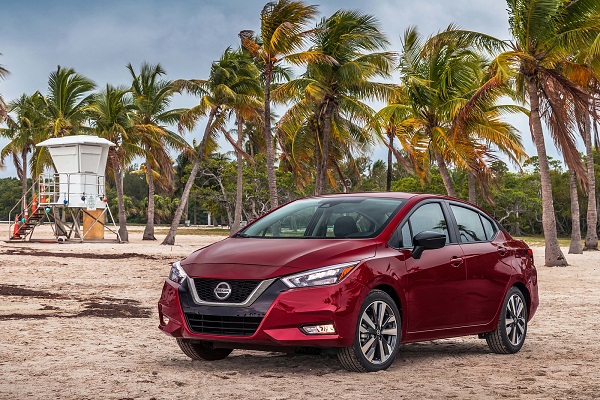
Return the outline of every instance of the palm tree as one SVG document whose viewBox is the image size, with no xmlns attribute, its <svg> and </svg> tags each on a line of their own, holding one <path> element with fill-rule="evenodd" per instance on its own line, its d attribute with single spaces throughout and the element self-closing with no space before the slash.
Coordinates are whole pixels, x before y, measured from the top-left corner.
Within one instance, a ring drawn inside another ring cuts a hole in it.
<svg viewBox="0 0 600 400">
<path fill-rule="evenodd" d="M 424 42 L 414 26 L 405 30 L 399 66 L 402 96 L 394 100 L 401 102 L 389 104 L 378 112 L 376 118 L 385 121 L 392 121 L 398 125 L 395 129 L 401 146 L 410 157 L 416 173 L 422 180 L 427 173 L 430 158 L 434 160 L 438 167 L 449 196 L 457 197 L 456 191 L 448 168 L 447 160 L 468 169 L 468 158 L 464 151 L 469 147 L 452 135 L 452 122 L 472 92 L 472 82 L 478 81 L 481 71 L 479 54 L 458 43 L 447 42 L 436 46 L 434 51 L 427 50 L 431 40 Z"/>
<path fill-rule="evenodd" d="M 323 20 L 317 25 L 313 49 L 336 61 L 334 63 L 315 60 L 309 63 L 306 73 L 300 78 L 280 86 L 277 90 L 277 96 L 284 98 L 295 98 L 299 100 L 289 112 L 303 116 L 313 116 L 317 146 L 315 194 L 323 194 L 325 190 L 331 140 L 336 135 L 339 143 L 344 133 L 348 134 L 350 126 L 355 122 L 365 124 L 372 118 L 374 111 L 361 100 L 385 100 L 389 95 L 390 85 L 371 81 L 377 77 L 388 78 L 393 69 L 394 53 L 376 52 L 385 48 L 388 44 L 386 37 L 379 29 L 378 22 L 373 16 L 354 11 L 341 11 Z M 288 115 L 283 118 L 291 122 L 299 116 Z"/>
<path fill-rule="evenodd" d="M 49 75 L 48 86 L 48 93 L 44 98 L 46 103 L 44 113 L 47 120 L 46 132 L 43 139 L 73 135 L 87 132 L 90 130 L 86 123 L 88 119 L 88 107 L 93 98 L 93 91 L 96 85 L 93 81 L 69 68 L 59 67 Z M 35 148 L 34 155 L 34 173 L 41 173 L 45 167 L 51 167 L 52 163 L 47 148 Z"/>
<path fill-rule="evenodd" d="M 49 79 L 48 95 L 46 96 L 47 104 L 47 111 L 51 121 L 51 125 L 49 137 L 58 137 L 67 136 L 85 131 L 85 123 L 88 117 L 87 111 L 87 107 L 91 102 L 94 96 L 91 92 L 96 86 L 94 82 L 82 75 L 76 73 L 73 69 L 69 68 L 68 69 L 58 66 L 56 71 L 50 74 Z"/>
<path fill-rule="evenodd" d="M 278 206 L 277 184 L 274 164 L 275 160 L 275 151 L 271 126 L 271 86 L 275 69 L 283 60 L 292 64 L 304 64 L 316 60 L 329 60 L 316 51 L 300 51 L 305 42 L 314 32 L 305 28 L 315 18 L 317 11 L 316 6 L 309 6 L 300 1 L 284 0 L 279 1 L 267 3 L 261 13 L 261 28 L 258 40 L 253 38 L 251 31 L 241 31 L 240 36 L 243 47 L 247 49 L 254 58 L 263 72 L 264 96 L 263 136 L 265 140 L 270 203 L 272 209 Z"/>
<path fill-rule="evenodd" d="M 179 150 L 189 149 L 189 144 L 178 134 L 168 129 L 167 126 L 178 122 L 184 111 L 183 109 L 169 109 L 171 98 L 177 91 L 172 81 L 161 79 L 165 72 L 159 64 L 153 65 L 143 62 L 138 75 L 130 64 L 126 65 L 133 80 L 131 91 L 133 97 L 132 114 L 132 134 L 136 136 L 144 150 L 146 177 L 149 189 L 148 196 L 147 221 L 142 240 L 156 240 L 154 233 L 154 224 L 155 208 L 154 204 L 155 184 L 155 175 L 161 175 L 166 181 L 165 187 L 173 180 L 173 168 L 169 152 L 171 148 Z"/>
<path fill-rule="evenodd" d="M 444 34 L 463 39 L 490 50 L 506 50 L 496 56 L 493 63 L 498 79 L 506 79 L 511 76 L 516 76 L 517 91 L 530 101 L 530 127 L 539 159 L 543 209 L 542 222 L 545 239 L 545 265 L 550 266 L 568 266 L 558 242 L 549 167 L 542 124 L 542 118 L 546 123 L 552 138 L 570 167 L 574 169 L 580 180 L 585 183 L 585 170 L 576 147 L 575 137 L 576 125 L 576 113 L 582 114 L 589 105 L 589 93 L 565 74 L 565 69 L 578 67 L 572 60 L 572 55 L 583 49 L 590 49 L 597 54 L 600 50 L 599 46 L 593 44 L 600 33 L 600 26 L 597 22 L 600 11 L 600 1 L 574 1 L 552 0 L 541 1 L 525 0 L 507 0 L 510 27 L 513 39 L 510 43 L 476 32 L 456 30 Z"/>
<path fill-rule="evenodd" d="M 594 50 L 593 46 L 586 48 L 582 48 L 575 58 L 577 63 L 577 68 L 568 68 L 565 72 L 569 73 L 569 78 L 580 85 L 586 87 L 591 94 L 590 104 L 588 109 L 583 110 L 583 114 L 577 116 L 579 130 L 582 136 L 586 150 L 587 188 L 588 197 L 587 212 L 587 228 L 584 247 L 585 250 L 598 250 L 598 245 L 597 222 L 598 218 L 596 200 L 596 187 L 592 145 L 592 135 L 591 116 L 597 112 L 598 93 L 600 92 L 600 56 Z M 587 67 L 582 68 L 582 65 Z"/>
<path fill-rule="evenodd" d="M 592 136 L 590 119 L 590 115 L 588 112 L 584 117 L 582 135 L 583 135 L 586 152 L 587 186 L 588 199 L 586 220 L 587 222 L 587 230 L 585 238 L 584 249 L 587 250 L 598 250 L 598 244 L 597 223 L 598 219 L 596 197 L 596 190 L 595 173 L 592 143 Z"/>
<path fill-rule="evenodd" d="M 119 234 L 121 241 L 128 242 L 128 234 L 124 201 L 123 184 L 123 176 L 125 167 L 136 157 L 144 155 L 144 149 L 139 145 L 138 137 L 132 134 L 131 123 L 131 114 L 132 100 L 129 90 L 124 87 L 117 87 L 107 84 L 104 90 L 95 95 L 89 111 L 91 121 L 97 135 L 117 144 L 109 148 L 108 161 L 107 167 L 113 174 L 117 193 L 118 203 Z"/>
<path fill-rule="evenodd" d="M 249 109 L 260 107 L 260 102 L 256 99 L 259 94 L 258 71 L 249 58 L 241 52 L 232 50 L 228 47 L 217 62 L 213 62 L 208 80 L 182 80 L 175 82 L 179 88 L 201 97 L 199 104 L 183 114 L 180 123 L 180 129 L 192 130 L 199 118 L 208 114 L 208 118 L 202 139 L 198 147 L 191 172 L 185 187 L 169 231 L 162 243 L 172 245 L 175 241 L 176 231 L 185 208 L 193 185 L 201 165 L 206 155 L 207 144 L 222 130 L 230 115 L 230 112 L 236 110 L 240 116 Z"/>
<path fill-rule="evenodd" d="M 583 246 L 581 236 L 579 205 L 577 185 L 577 179 L 574 170 L 570 169 L 568 170 L 570 191 L 571 207 L 571 213 L 572 227 L 570 244 L 568 254 L 583 254 Z"/>
<path fill-rule="evenodd" d="M 6 157 L 12 157 L 14 165 L 16 169 L 18 178 L 21 180 L 22 192 L 22 209 L 26 204 L 27 182 L 29 165 L 28 154 L 33 152 L 35 148 L 35 144 L 39 142 L 44 136 L 46 125 L 46 120 L 44 115 L 45 107 L 45 102 L 42 95 L 38 91 L 30 96 L 23 94 L 20 98 L 13 101 L 9 104 L 8 111 L 15 114 L 14 118 L 8 114 L 6 118 L 7 128 L 0 129 L 0 137 L 8 138 L 10 141 L 0 152 L 0 165 Z"/>
</svg>

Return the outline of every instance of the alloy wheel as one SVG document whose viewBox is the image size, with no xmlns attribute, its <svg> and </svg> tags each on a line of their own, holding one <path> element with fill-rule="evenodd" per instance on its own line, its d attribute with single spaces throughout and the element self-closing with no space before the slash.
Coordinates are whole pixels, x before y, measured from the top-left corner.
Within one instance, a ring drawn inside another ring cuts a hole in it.
<svg viewBox="0 0 600 400">
<path fill-rule="evenodd" d="M 509 299 L 506 306 L 505 327 L 507 336 L 510 342 L 513 346 L 517 346 L 520 344 L 524 337 L 526 325 L 525 312 L 525 306 L 521 297 L 514 293 Z"/>
<path fill-rule="evenodd" d="M 361 317 L 359 332 L 359 341 L 362 352 L 364 356 L 370 363 L 377 364 L 385 363 L 392 355 L 397 345 L 398 328 L 396 316 L 393 309 L 384 301 L 374 301 L 366 307 Z"/>
</svg>

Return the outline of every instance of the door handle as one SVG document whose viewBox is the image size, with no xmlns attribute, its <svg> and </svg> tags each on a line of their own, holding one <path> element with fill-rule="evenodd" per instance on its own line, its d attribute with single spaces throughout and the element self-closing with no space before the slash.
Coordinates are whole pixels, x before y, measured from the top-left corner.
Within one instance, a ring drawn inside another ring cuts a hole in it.
<svg viewBox="0 0 600 400">
<path fill-rule="evenodd" d="M 464 261 L 463 258 L 454 256 L 454 257 L 451 258 L 451 262 L 450 262 L 453 267 L 459 267 L 463 262 Z"/>
</svg>

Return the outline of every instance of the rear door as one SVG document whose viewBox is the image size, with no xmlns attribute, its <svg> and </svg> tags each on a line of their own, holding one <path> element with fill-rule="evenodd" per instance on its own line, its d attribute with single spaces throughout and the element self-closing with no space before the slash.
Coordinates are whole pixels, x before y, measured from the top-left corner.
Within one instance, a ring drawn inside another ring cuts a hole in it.
<svg viewBox="0 0 600 400">
<path fill-rule="evenodd" d="M 420 332 L 460 326 L 464 325 L 466 317 L 465 307 L 466 303 L 465 297 L 466 271 L 462 256 L 462 249 L 458 244 L 454 234 L 448 229 L 449 213 L 442 201 L 429 201 L 418 206 L 408 218 L 399 227 L 398 231 L 403 247 L 412 249 L 412 238 L 417 234 L 423 231 L 435 231 L 446 234 L 446 244 L 442 249 L 425 250 L 419 260 L 410 257 L 406 257 L 406 265 L 408 284 L 407 301 L 408 305 L 407 322 L 407 331 L 412 332 Z"/>
<path fill-rule="evenodd" d="M 456 223 L 457 233 L 464 255 L 466 273 L 467 325 L 481 325 L 490 322 L 494 317 L 500 303 L 503 299 L 504 292 L 512 271 L 510 264 L 510 250 L 504 247 L 501 242 L 496 242 L 495 239 L 498 235 L 498 228 L 489 218 L 479 211 L 461 203 L 448 203 Z"/>
</svg>

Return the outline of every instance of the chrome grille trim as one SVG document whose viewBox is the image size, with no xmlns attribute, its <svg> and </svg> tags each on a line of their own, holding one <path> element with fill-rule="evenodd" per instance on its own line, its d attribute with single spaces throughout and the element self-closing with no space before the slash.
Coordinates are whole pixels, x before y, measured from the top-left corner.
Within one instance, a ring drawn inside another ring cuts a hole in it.
<svg viewBox="0 0 600 400">
<path fill-rule="evenodd" d="M 199 305 L 219 306 L 224 307 L 247 307 L 253 304 L 256 300 L 272 283 L 279 278 L 275 278 L 264 280 L 253 290 L 245 301 L 241 303 L 232 303 L 210 302 L 205 301 L 200 298 L 196 290 L 195 283 L 193 278 L 188 278 L 190 282 L 188 282 L 188 286 L 191 293 L 194 302 Z"/>
</svg>

